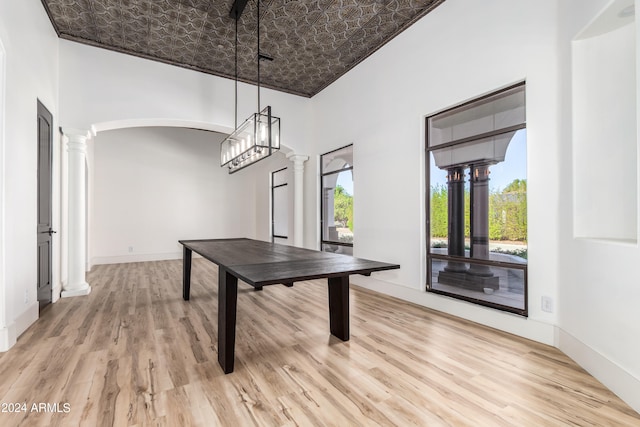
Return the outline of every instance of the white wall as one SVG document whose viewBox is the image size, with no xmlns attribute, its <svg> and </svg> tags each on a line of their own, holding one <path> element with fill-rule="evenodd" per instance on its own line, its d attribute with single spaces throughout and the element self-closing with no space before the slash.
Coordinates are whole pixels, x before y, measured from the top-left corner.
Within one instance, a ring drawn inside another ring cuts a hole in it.
<svg viewBox="0 0 640 427">
<path fill-rule="evenodd" d="M 105 130 L 119 129 L 134 126 L 179 126 L 221 131 L 230 130 L 234 128 L 234 81 L 160 63 L 62 40 L 60 44 L 60 96 L 61 126 L 98 131 L 98 137 Z M 262 88 L 262 106 L 271 105 L 275 116 L 286 117 L 281 127 L 281 142 L 285 149 L 304 154 L 309 140 L 309 124 L 310 104 L 309 99 Z M 255 86 L 239 83 L 238 118 L 239 124 L 257 109 L 257 91 Z M 254 181 L 247 178 L 251 171 L 233 176 L 244 176 L 231 181 L 237 186 L 245 182 L 252 187 L 241 192 L 253 191 Z M 256 216 L 254 208 L 246 231 L 254 233 Z M 96 248 L 89 244 L 90 257 L 112 256 L 94 253 Z M 216 168 L 219 156 L 216 152 L 210 162 Z M 98 156 L 88 152 L 90 166 Z M 89 239 L 97 229 L 96 225 L 89 228 Z M 65 193 L 61 204 L 66 204 Z M 63 264 L 63 281 L 65 278 L 65 269 Z M 90 214 L 89 223 L 94 220 Z M 94 194 L 89 194 L 90 202 Z"/>
<path fill-rule="evenodd" d="M 634 22 L 617 18 L 621 27 L 616 27 L 602 34 L 577 40 L 572 42 L 572 81 L 574 197 L 574 222 L 575 236 L 580 237 L 622 241 L 633 243 L 637 242 L 637 202 L 637 180 L 636 93 L 635 42 L 636 34 Z"/>
<path fill-rule="evenodd" d="M 58 39 L 39 0 L 0 1 L 0 38 L 6 53 L 4 129 L 4 196 L 0 210 L 4 214 L 5 226 L 3 240 L 5 248 L 11 248 L 4 253 L 3 268 L 4 282 L 0 279 L 0 294 L 4 294 L 4 304 L 0 304 L 0 344 L 0 352 L 14 344 L 16 337 L 38 318 L 37 288 L 36 212 L 37 196 L 37 98 L 53 113 L 55 129 L 58 121 Z M 53 286 L 59 286 L 59 236 L 53 235 Z M 59 228 L 59 204 L 54 202 L 59 196 L 59 182 L 54 179 L 53 188 L 54 207 L 53 216 L 53 229 Z M 54 131 L 54 177 L 59 171 L 60 151 L 58 134 Z"/>
<path fill-rule="evenodd" d="M 574 202 L 573 189 L 581 185 L 576 180 L 582 179 L 579 168 L 572 168 L 572 162 L 587 149 L 580 138 L 584 131 L 593 125 L 575 112 L 584 110 L 584 106 L 573 104 L 585 94 L 575 93 L 579 88 L 570 81 L 575 74 L 572 63 L 573 49 L 581 50 L 583 42 L 574 40 L 610 2 L 604 0 L 572 1 L 562 2 L 560 9 L 560 32 L 559 36 L 560 80 L 559 101 L 561 122 L 568 125 L 560 127 L 560 140 L 559 161 L 562 166 L 558 183 L 562 197 L 559 201 L 560 281 L 558 310 L 559 348 L 574 359 L 638 411 L 640 411 L 640 314 L 638 307 L 640 296 L 638 265 L 640 254 L 636 235 L 633 243 L 581 238 L 585 229 L 577 226 L 583 214 L 580 210 L 597 208 Z M 638 164 L 637 133 L 633 134 L 632 126 L 625 126 L 622 139 L 634 145 L 628 149 L 627 158 L 619 167 L 635 168 L 635 173 L 625 179 L 633 182 L 612 183 L 606 190 L 620 198 L 620 202 L 608 201 L 609 209 L 621 209 L 624 205 L 624 199 L 638 200 Z M 621 77 L 614 78 L 619 85 L 626 85 L 628 90 L 637 90 L 626 83 L 625 70 L 621 70 Z M 620 140 L 600 141 L 614 149 Z M 638 60 L 637 23 L 636 18 L 635 50 L 636 65 Z M 594 191 L 592 205 L 603 203 Z M 637 126 L 638 111 L 636 95 L 636 106 L 633 112 Z M 601 43 L 597 40 L 589 43 L 592 47 Z M 602 115 L 603 120 L 616 119 Z M 611 75 L 608 80 L 605 84 L 611 84 Z M 629 195 L 629 186 L 634 193 Z M 640 9 L 636 1 L 636 12 Z M 598 175 L 598 169 L 591 172 Z"/>
<path fill-rule="evenodd" d="M 312 99 L 314 125 L 314 177 L 318 154 L 354 142 L 354 211 L 355 255 L 402 264 L 399 271 L 374 274 L 373 278 L 353 278 L 353 282 L 430 307 L 526 337 L 559 346 L 634 407 L 640 410 L 640 320 L 636 304 L 640 299 L 636 267 L 639 257 L 638 246 L 574 239 L 572 152 L 571 39 L 605 5 L 606 1 L 534 2 L 448 0 L 331 86 Z M 526 319 L 424 292 L 425 276 L 425 239 L 424 116 L 522 80 L 527 80 L 527 111 L 529 263 L 529 315 Z M 540 297 L 549 295 L 556 303 L 554 313 L 541 312 Z M 306 198 L 307 212 L 317 211 L 317 198 Z M 307 226 L 307 244 L 317 241 L 317 231 Z M 317 184 L 307 180 L 307 194 L 317 194 Z M 637 149 L 629 154 L 637 166 Z"/>
<path fill-rule="evenodd" d="M 293 228 L 293 163 L 288 160 L 283 152 L 279 152 L 269 157 L 250 167 L 236 173 L 236 175 L 245 174 L 254 182 L 255 188 L 255 238 L 260 240 L 271 241 L 271 180 L 270 182 L 271 172 L 287 167 L 288 199 L 288 239 L 278 239 L 277 243 L 292 244 Z"/>
<path fill-rule="evenodd" d="M 5 64 L 6 52 L 1 38 L 0 40 L 0 350 L 8 348 L 9 344 L 13 339 L 9 340 L 9 332 L 7 328 L 6 309 L 5 258 L 5 171 L 5 140 L 4 136 L 5 132 L 5 126 L 4 122 L 5 112 L 5 98 L 6 66 Z"/>
<path fill-rule="evenodd" d="M 234 129 L 234 81 L 165 64 L 72 42 L 60 40 L 60 98 L 61 122 L 63 126 L 88 129 L 92 125 L 136 120 L 175 121 L 179 120 L 215 124 Z M 261 93 L 262 108 L 271 104 L 273 114 L 279 117 L 286 117 L 281 127 L 281 140 L 283 145 L 303 152 L 308 141 L 309 99 L 262 88 Z M 239 83 L 238 90 L 238 125 L 257 109 L 257 91 L 255 86 Z"/>
<path fill-rule="evenodd" d="M 92 201 L 90 239 L 92 264 L 181 258 L 183 251 L 177 240 L 190 239 L 236 237 L 253 237 L 255 233 L 254 218 L 255 206 L 252 183 L 239 174 L 232 176 L 219 166 L 219 145 L 225 134 L 180 128 L 158 127 L 144 127 L 99 132 L 93 142 Z"/>
<path fill-rule="evenodd" d="M 232 175 L 218 165 L 219 143 L 224 138 L 223 134 L 192 129 L 165 127 L 139 127 L 100 132 L 90 144 L 92 169 L 90 190 L 91 198 L 89 240 L 91 265 L 110 263 L 182 258 L 182 249 L 177 240 L 211 238 L 246 237 L 270 241 L 270 172 L 289 166 L 289 161 L 280 152 Z"/>
<path fill-rule="evenodd" d="M 354 255 L 399 264 L 402 269 L 374 274 L 372 279 L 354 278 L 354 282 L 427 306 L 547 343 L 553 343 L 556 313 L 541 312 L 539 300 L 543 294 L 558 299 L 558 212 L 548 206 L 555 206 L 559 197 L 556 185 L 559 167 L 555 152 L 559 143 L 557 113 L 556 1 L 533 2 L 448 0 L 339 80 L 312 99 L 314 126 L 314 156 L 349 143 L 354 143 Z M 529 315 L 528 319 L 425 292 L 425 190 L 424 117 L 438 111 L 523 80 L 527 81 L 529 248 Z M 306 205 L 307 212 L 317 212 L 317 197 Z M 318 193 L 311 180 L 307 180 L 307 192 Z M 318 232 L 308 228 L 309 236 Z"/>
<path fill-rule="evenodd" d="M 355 235 L 354 255 L 402 264 L 399 271 L 377 273 L 371 278 L 353 278 L 353 282 L 430 307 L 543 342 L 557 344 L 638 410 L 640 365 L 637 271 L 638 245 L 578 239 L 574 236 L 574 183 L 572 134 L 571 41 L 606 4 L 607 0 L 526 1 L 492 0 L 488 2 L 448 0 L 311 100 L 264 89 L 263 104 L 271 104 L 282 119 L 282 144 L 311 157 L 305 165 L 305 247 L 318 246 L 318 155 L 354 143 Z M 11 251 L 5 254 L 6 331 L 29 323 L 35 307 L 35 215 L 36 193 L 35 98 L 39 97 L 63 125 L 79 128 L 133 120 L 187 120 L 233 127 L 233 81 L 65 41 L 58 42 L 39 1 L 0 2 L 0 38 L 6 51 L 5 178 L 5 240 Z M 424 116 L 522 80 L 527 81 L 529 246 L 529 319 L 515 316 L 425 292 L 425 241 Z M 246 198 L 240 220 L 227 226 L 243 223 L 245 234 L 268 240 L 268 172 L 281 166 L 283 159 L 276 157 L 231 176 L 207 176 L 217 192 L 207 203 L 229 197 Z M 116 242 L 96 235 L 98 227 L 94 221 L 91 236 L 103 245 L 93 256 L 122 256 L 122 248 L 142 248 L 152 243 L 163 251 L 174 251 L 174 236 L 161 242 L 152 242 L 152 230 L 131 243 L 121 234 Z M 103 160 L 112 170 L 92 185 L 106 185 L 105 196 L 116 197 L 112 185 L 126 169 L 133 184 L 138 164 L 114 165 L 117 140 Z M 173 132 L 127 130 L 148 145 L 161 139 L 165 152 L 157 154 L 159 163 L 168 152 L 177 153 Z M 255 110 L 255 88 L 240 84 L 240 120 Z M 556 312 L 547 314 L 539 309 L 542 295 L 555 299 Z M 174 169 L 164 188 L 189 180 Z M 60 47 L 60 106 L 58 110 L 56 55 Z M 215 187 L 219 179 L 228 179 L 230 188 Z M 31 302 L 24 304 L 24 290 L 32 291 Z M 129 220 L 132 212 L 120 212 L 121 221 Z M 196 219 L 220 232 L 203 216 Z M 148 197 L 146 183 L 137 197 Z M 191 135 L 188 143 L 204 149 Z M 166 199 L 152 202 L 166 207 Z M 120 227 L 121 223 L 101 227 Z M 99 151 L 100 133 L 95 148 Z"/>
</svg>

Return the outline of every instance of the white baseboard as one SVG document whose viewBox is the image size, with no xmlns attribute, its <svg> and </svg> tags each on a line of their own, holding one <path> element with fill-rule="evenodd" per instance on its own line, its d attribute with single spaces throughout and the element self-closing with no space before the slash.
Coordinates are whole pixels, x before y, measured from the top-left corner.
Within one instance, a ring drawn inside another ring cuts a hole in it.
<svg viewBox="0 0 640 427">
<path fill-rule="evenodd" d="M 616 364 L 597 351 L 585 344 L 575 337 L 562 329 L 558 328 L 558 334 L 557 347 L 563 352 L 591 374 L 636 411 L 640 413 L 640 379 L 635 377 L 623 368 Z"/>
<path fill-rule="evenodd" d="M 89 284 L 85 282 L 84 283 L 81 287 L 69 290 L 63 290 L 61 294 L 61 298 L 65 298 L 90 295 L 89 294 L 91 293 L 91 288 Z"/>
<path fill-rule="evenodd" d="M 0 328 L 0 352 L 4 352 L 10 349 L 16 342 L 17 338 L 23 333 L 34 323 L 39 319 L 39 302 L 35 301 L 21 314 L 15 319 L 15 321 L 4 328 Z"/>
<path fill-rule="evenodd" d="M 167 260 L 182 259 L 184 253 L 180 252 L 176 252 L 172 253 L 139 254 L 113 256 L 97 257 L 92 258 L 90 265 L 92 266 L 96 265 L 109 264 L 130 263 L 137 262 L 156 261 Z"/>
<path fill-rule="evenodd" d="M 15 323 L 10 324 L 5 327 L 0 328 L 0 352 L 4 352 L 8 350 L 16 343 L 17 337 L 15 329 Z"/>
<path fill-rule="evenodd" d="M 34 323 L 38 320 L 39 316 L 39 301 L 34 301 L 26 310 L 15 319 L 15 325 L 16 333 L 18 337 L 23 333 Z"/>
<path fill-rule="evenodd" d="M 57 302 L 60 298 L 62 290 L 62 285 L 63 284 L 59 283 L 55 285 L 54 284 L 52 291 L 52 303 L 53 303 Z"/>
</svg>

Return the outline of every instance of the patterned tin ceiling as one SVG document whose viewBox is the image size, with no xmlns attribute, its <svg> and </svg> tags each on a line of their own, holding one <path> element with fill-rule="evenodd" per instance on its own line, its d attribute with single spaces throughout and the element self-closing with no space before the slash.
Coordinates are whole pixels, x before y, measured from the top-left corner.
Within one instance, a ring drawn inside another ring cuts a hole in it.
<svg viewBox="0 0 640 427">
<path fill-rule="evenodd" d="M 319 92 L 445 0 L 260 0 L 260 54 L 272 57 L 273 61 L 261 60 L 261 86 L 309 97 Z M 70 40 L 159 61 L 223 77 L 234 78 L 235 70 L 234 60 L 235 20 L 228 16 L 234 0 L 41 0 L 59 37 Z M 256 84 L 257 78 L 257 63 L 256 0 L 250 0 L 238 22 L 238 80 Z"/>
</svg>

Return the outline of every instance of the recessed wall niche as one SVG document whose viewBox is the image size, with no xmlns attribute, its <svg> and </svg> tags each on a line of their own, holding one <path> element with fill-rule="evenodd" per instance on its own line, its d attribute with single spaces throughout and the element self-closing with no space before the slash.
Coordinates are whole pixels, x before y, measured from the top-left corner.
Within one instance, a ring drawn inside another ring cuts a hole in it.
<svg viewBox="0 0 640 427">
<path fill-rule="evenodd" d="M 619 0 L 613 2 L 601 13 L 572 41 L 572 74 L 574 218 L 574 237 L 587 238 L 634 243 L 638 240 L 638 174 L 637 119 L 636 31 L 634 5 L 633 0 Z"/>
</svg>

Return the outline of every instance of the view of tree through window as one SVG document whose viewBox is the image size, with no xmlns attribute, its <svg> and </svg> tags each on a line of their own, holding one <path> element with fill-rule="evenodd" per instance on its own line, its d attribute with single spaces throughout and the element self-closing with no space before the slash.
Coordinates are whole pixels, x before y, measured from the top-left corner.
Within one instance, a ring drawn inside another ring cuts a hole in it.
<svg viewBox="0 0 640 427">
<path fill-rule="evenodd" d="M 520 155 L 520 162 L 510 158 L 508 150 L 507 157 L 514 163 L 524 163 L 508 172 L 510 173 L 501 180 L 512 179 L 506 186 L 502 187 L 495 183 L 495 173 L 491 173 L 489 181 L 489 241 L 493 251 L 509 253 L 527 258 L 527 203 L 526 158 L 520 152 L 513 155 Z M 436 165 L 432 163 L 431 206 L 431 246 L 446 247 L 448 232 L 448 190 L 446 182 L 446 175 L 440 170 L 434 169 Z M 470 189 L 467 183 L 464 192 L 464 212 L 470 212 Z M 524 130 L 514 136 L 513 145 L 522 144 L 524 149 L 526 135 Z M 464 216 L 464 233 L 466 241 L 470 239 L 470 216 Z M 469 168 L 464 172 L 469 175 Z"/>
<path fill-rule="evenodd" d="M 430 191 L 428 203 L 429 225 L 427 266 L 429 271 L 427 288 L 431 291 L 526 315 L 526 268 L 528 256 L 527 227 L 526 123 L 525 118 L 524 83 L 427 118 L 428 134 L 427 149 L 429 157 L 427 180 Z"/>
<path fill-rule="evenodd" d="M 334 218 L 336 223 L 340 225 L 342 229 L 347 228 L 351 233 L 344 232 L 343 234 L 345 239 L 348 238 L 352 243 L 353 237 L 353 196 L 346 191 L 345 188 L 338 184 L 334 191 Z"/>
<path fill-rule="evenodd" d="M 353 145 L 349 146 L 321 155 L 321 174 L 322 178 L 321 199 L 321 230 L 322 250 L 339 253 L 352 254 L 353 248 Z"/>
</svg>

